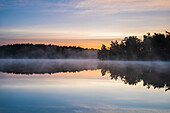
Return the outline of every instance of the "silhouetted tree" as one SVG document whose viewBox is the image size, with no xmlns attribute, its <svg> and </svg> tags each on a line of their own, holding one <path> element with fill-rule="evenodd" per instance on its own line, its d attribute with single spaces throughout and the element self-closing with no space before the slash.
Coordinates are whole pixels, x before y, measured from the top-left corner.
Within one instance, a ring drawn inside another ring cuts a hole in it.
<svg viewBox="0 0 170 113">
<path fill-rule="evenodd" d="M 167 30 L 166 33 L 167 34 L 155 33 L 152 36 L 150 33 L 146 33 L 148 34 L 143 36 L 144 37 L 143 41 L 142 41 L 135 36 L 133 36 L 125 37 L 124 40 L 121 41 L 121 43 L 118 43 L 118 41 L 113 42 L 112 40 L 110 45 L 110 47 L 107 51 L 107 54 L 105 53 L 106 50 L 99 50 L 98 53 L 98 58 L 101 59 L 121 60 L 170 60 L 170 34 Z M 102 46 L 102 48 L 106 48 L 107 47 Z M 105 56 L 107 55 L 107 57 Z"/>
<path fill-rule="evenodd" d="M 108 59 L 108 50 L 107 50 L 105 45 L 103 44 L 101 48 L 101 50 L 99 50 L 98 54 L 98 58 L 103 60 L 104 59 Z"/>
<path fill-rule="evenodd" d="M 140 39 L 139 39 L 135 36 L 131 36 L 129 37 L 127 39 L 127 36 L 124 40 L 126 45 L 125 51 L 126 49 L 126 56 L 128 60 L 136 60 L 139 56 L 140 50 L 140 46 L 141 44 Z"/>
</svg>

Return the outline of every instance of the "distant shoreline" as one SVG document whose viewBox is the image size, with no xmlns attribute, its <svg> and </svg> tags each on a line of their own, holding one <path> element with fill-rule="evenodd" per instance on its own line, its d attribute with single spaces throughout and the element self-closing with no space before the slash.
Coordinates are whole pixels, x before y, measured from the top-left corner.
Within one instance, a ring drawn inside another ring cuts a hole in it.
<svg viewBox="0 0 170 113">
<path fill-rule="evenodd" d="M 96 49 L 92 49 L 84 48 L 73 46 L 60 46 L 54 45 L 48 44 L 50 45 L 40 44 L 15 44 L 11 45 L 8 45 L 0 46 L 0 58 L 12 58 L 16 59 L 20 58 L 31 59 L 96 59 L 97 57 L 97 51 Z"/>
</svg>

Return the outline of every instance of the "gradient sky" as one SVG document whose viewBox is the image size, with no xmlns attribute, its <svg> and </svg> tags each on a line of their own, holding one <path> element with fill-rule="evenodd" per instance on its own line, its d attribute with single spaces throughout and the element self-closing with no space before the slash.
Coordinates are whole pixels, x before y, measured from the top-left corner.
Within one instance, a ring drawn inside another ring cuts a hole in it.
<svg viewBox="0 0 170 113">
<path fill-rule="evenodd" d="M 126 36 L 134 35 L 140 38 L 148 32 L 154 33 L 155 32 L 159 32 L 163 33 L 165 30 L 170 31 L 170 0 L 0 0 L 0 44 L 17 43 L 50 43 L 60 45 L 73 45 L 92 48 L 90 47 L 99 48 L 102 43 L 109 44 L 110 40 L 122 39 Z"/>
</svg>

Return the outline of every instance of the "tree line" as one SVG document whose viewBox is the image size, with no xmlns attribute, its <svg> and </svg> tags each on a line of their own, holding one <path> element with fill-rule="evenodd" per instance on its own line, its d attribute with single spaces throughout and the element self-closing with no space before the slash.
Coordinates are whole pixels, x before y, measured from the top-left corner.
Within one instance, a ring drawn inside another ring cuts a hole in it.
<svg viewBox="0 0 170 113">
<path fill-rule="evenodd" d="M 27 58 L 32 59 L 34 58 L 39 59 L 37 58 L 44 59 L 67 59 L 65 58 L 75 59 L 86 58 L 84 59 L 90 58 L 92 59 L 97 57 L 97 50 L 93 49 L 90 49 L 73 46 L 60 46 L 54 45 L 48 44 L 50 45 L 40 44 L 12 44 L 10 45 L 6 45 L 0 46 L 0 58 Z"/>
<path fill-rule="evenodd" d="M 170 32 L 165 31 L 167 32 L 165 34 L 159 33 L 154 33 L 154 35 L 151 35 L 149 32 L 148 34 L 143 36 L 143 41 L 136 37 L 138 36 L 133 36 L 125 37 L 119 44 L 117 40 L 115 41 L 111 41 L 110 47 L 106 48 L 107 47 L 103 44 L 101 48 L 102 49 L 98 51 L 98 58 L 102 60 L 170 60 Z"/>
</svg>

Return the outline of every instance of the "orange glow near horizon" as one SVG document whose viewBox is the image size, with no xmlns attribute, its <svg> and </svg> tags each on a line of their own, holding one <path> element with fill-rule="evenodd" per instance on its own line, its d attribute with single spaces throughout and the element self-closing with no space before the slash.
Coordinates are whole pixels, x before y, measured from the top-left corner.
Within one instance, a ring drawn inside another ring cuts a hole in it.
<svg viewBox="0 0 170 113">
<path fill-rule="evenodd" d="M 155 33 L 165 33 L 165 30 L 170 31 L 170 0 L 105 0 L 48 0 L 44 1 L 40 0 L 0 0 L 0 45 L 12 44 L 19 43 L 49 44 L 53 44 L 61 46 L 79 46 L 85 48 L 93 48 L 97 49 L 101 48 L 101 45 L 104 44 L 108 47 L 110 46 L 110 41 L 121 40 L 125 37 L 132 36 L 138 36 L 138 38 L 143 39 L 142 36 L 149 32 L 152 34 Z"/>
<path fill-rule="evenodd" d="M 64 40 L 48 41 L 30 41 L 32 40 L 28 41 L 21 40 L 9 41 L 4 41 L 2 45 L 12 44 L 25 43 L 40 44 L 44 44 L 48 45 L 49 44 L 61 46 L 73 46 L 85 48 L 89 48 L 90 50 L 90 48 L 99 49 L 101 48 L 102 44 L 104 44 L 108 47 L 109 47 L 112 40 L 110 39 L 106 40 Z"/>
</svg>

